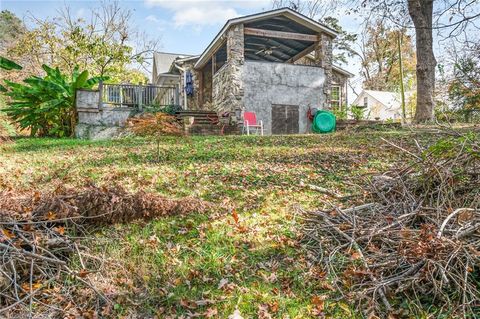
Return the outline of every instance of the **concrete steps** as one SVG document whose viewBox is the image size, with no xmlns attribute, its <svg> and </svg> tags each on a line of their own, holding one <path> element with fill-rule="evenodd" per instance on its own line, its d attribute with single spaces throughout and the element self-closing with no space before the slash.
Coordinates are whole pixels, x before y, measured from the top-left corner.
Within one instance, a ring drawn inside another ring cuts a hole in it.
<svg viewBox="0 0 480 319">
<path fill-rule="evenodd" d="M 222 123 L 217 113 L 213 111 L 193 110 L 188 110 L 184 111 L 179 111 L 175 114 L 178 119 L 183 123 L 185 131 L 188 135 L 232 135 L 241 134 L 240 129 L 237 125 L 233 125 Z M 190 122 L 192 117 L 194 123 Z"/>
<path fill-rule="evenodd" d="M 179 111 L 175 114 L 178 119 L 185 123 L 189 123 L 188 119 L 193 117 L 193 124 L 215 124 L 219 122 L 219 118 L 216 112 L 212 111 L 192 110 L 188 110 L 186 111 Z"/>
</svg>

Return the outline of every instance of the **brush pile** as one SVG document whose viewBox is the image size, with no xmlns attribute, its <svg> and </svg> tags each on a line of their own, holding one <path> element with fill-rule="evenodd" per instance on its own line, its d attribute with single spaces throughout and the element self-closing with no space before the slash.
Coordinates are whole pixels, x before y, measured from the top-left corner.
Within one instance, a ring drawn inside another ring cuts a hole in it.
<svg viewBox="0 0 480 319">
<path fill-rule="evenodd" d="M 66 303 L 65 296 L 69 296 L 68 304 L 78 302 L 67 282 L 74 282 L 95 293 L 98 307 L 110 303 L 109 298 L 89 281 L 87 274 L 100 272 L 106 261 L 94 254 L 85 244 L 93 226 L 130 222 L 136 220 L 147 220 L 169 215 L 180 215 L 196 212 L 204 212 L 210 209 L 210 205 L 198 199 L 188 198 L 177 200 L 143 192 L 130 193 L 120 187 L 103 187 L 89 186 L 81 190 L 77 190 L 60 188 L 51 193 L 24 193 L 6 192 L 0 193 L 0 253 L 2 257 L 0 264 L 0 318 L 10 311 L 17 312 L 23 310 L 31 313 L 32 308 L 41 305 L 60 305 L 59 296 Z M 81 266 L 76 270 L 71 269 L 72 260 Z"/>
<path fill-rule="evenodd" d="M 413 158 L 413 163 L 399 167 L 368 180 L 369 203 L 347 209 L 337 207 L 304 213 L 306 221 L 305 232 L 307 245 L 316 259 L 332 279 L 335 287 L 345 299 L 356 303 L 358 311 L 366 316 L 397 313 L 407 304 L 418 310 L 427 306 L 439 312 L 448 312 L 451 317 L 460 316 L 474 318 L 480 314 L 480 142 L 479 135 L 472 133 L 443 139 L 426 149 L 419 148 L 418 155 L 398 146 L 406 155 Z"/>
</svg>

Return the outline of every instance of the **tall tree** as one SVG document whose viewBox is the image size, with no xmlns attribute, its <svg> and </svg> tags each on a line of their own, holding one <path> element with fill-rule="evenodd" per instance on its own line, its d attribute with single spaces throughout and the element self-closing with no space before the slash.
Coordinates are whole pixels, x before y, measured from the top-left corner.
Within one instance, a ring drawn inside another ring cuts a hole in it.
<svg viewBox="0 0 480 319">
<path fill-rule="evenodd" d="M 11 12 L 7 10 L 2 10 L 0 13 L 0 50 L 4 50 L 11 46 L 15 41 L 19 37 L 24 33 L 26 29 L 23 23 L 16 15 Z"/>
<path fill-rule="evenodd" d="M 6 56 L 9 49 L 15 46 L 19 39 L 22 38 L 26 31 L 26 28 L 22 20 L 21 20 L 13 13 L 7 10 L 0 11 L 0 55 Z M 26 69 L 19 72 L 0 72 L 0 83 L 3 79 L 18 80 L 24 78 L 25 76 L 30 70 Z"/>
<path fill-rule="evenodd" d="M 309 17 L 313 19 L 321 20 L 329 16 L 337 9 L 341 2 L 342 1 L 320 0 L 272 0 L 272 7 L 277 8 L 288 7 Z"/>
<path fill-rule="evenodd" d="M 408 34 L 406 29 L 399 30 L 387 25 L 383 19 L 376 19 L 372 21 L 366 20 L 364 24 L 363 31 L 360 36 L 359 50 L 355 51 L 361 60 L 361 64 L 364 81 L 363 86 L 365 89 L 385 91 L 398 91 L 401 81 L 403 81 L 407 89 L 412 89 L 415 85 L 415 73 L 416 57 L 412 37 Z M 402 43 L 401 52 L 403 58 L 404 76 L 403 78 L 400 73 L 398 45 L 397 41 L 400 36 Z"/>
<path fill-rule="evenodd" d="M 452 54 L 454 66 L 451 74 L 451 78 L 447 81 L 449 98 L 456 108 L 458 110 L 468 114 L 474 110 L 480 110 L 480 43 L 476 41 L 464 43 L 460 50 L 453 50 Z"/>
<path fill-rule="evenodd" d="M 408 0 L 408 11 L 415 27 L 416 41 L 417 63 L 416 71 L 417 79 L 417 106 L 414 121 L 418 123 L 430 121 L 434 119 L 434 110 L 435 104 L 434 100 L 435 80 L 435 69 L 437 64 L 433 49 L 433 6 L 434 0 Z"/>
<path fill-rule="evenodd" d="M 75 18 L 68 6 L 63 8 L 54 19 L 39 19 L 31 16 L 34 27 L 26 32 L 16 45 L 9 50 L 8 55 L 21 61 L 28 56 L 28 63 L 22 62 L 41 72 L 41 65 L 45 63 L 54 67 L 58 67 L 67 72 L 72 72 L 76 66 L 88 70 L 90 74 L 99 76 L 111 75 L 113 80 L 119 81 L 130 80 L 135 76 L 143 81 L 146 77 L 132 69 L 132 65 L 147 70 L 153 53 L 158 46 L 159 40 L 150 40 L 133 27 L 131 11 L 120 6 L 120 2 L 101 2 L 100 7 L 92 7 L 88 18 Z"/>
</svg>

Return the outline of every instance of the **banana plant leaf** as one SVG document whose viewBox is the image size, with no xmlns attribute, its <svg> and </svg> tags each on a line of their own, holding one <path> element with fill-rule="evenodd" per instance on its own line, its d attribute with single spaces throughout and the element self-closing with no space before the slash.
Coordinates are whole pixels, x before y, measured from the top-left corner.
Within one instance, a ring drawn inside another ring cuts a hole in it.
<svg viewBox="0 0 480 319">
<path fill-rule="evenodd" d="M 110 79 L 110 77 L 106 76 L 96 76 L 98 77 L 93 77 L 87 80 L 85 86 L 86 88 L 90 88 L 99 83 L 102 81 L 106 81 Z"/>
<path fill-rule="evenodd" d="M 101 76 L 89 78 L 89 73 L 85 70 L 81 73 L 77 66 L 70 75 L 63 74 L 58 68 L 52 68 L 46 65 L 41 66 L 46 73 L 45 77 L 31 76 L 23 80 L 23 83 L 17 83 L 9 81 L 4 81 L 5 85 L 6 95 L 10 97 L 8 104 L 8 108 L 2 110 L 13 120 L 17 122 L 21 128 L 29 128 L 33 135 L 62 137 L 72 135 L 75 112 L 74 113 L 75 95 L 75 90 L 82 88 L 90 89 L 101 81 L 109 80 L 109 77 Z"/>
<path fill-rule="evenodd" d="M 21 66 L 10 60 L 6 58 L 0 56 L 0 69 L 11 70 L 22 70 L 22 66 Z"/>
<path fill-rule="evenodd" d="M 86 82 L 87 82 L 88 78 L 89 75 L 87 70 L 86 70 L 79 74 L 74 83 L 74 89 L 80 88 L 85 86 Z"/>
</svg>

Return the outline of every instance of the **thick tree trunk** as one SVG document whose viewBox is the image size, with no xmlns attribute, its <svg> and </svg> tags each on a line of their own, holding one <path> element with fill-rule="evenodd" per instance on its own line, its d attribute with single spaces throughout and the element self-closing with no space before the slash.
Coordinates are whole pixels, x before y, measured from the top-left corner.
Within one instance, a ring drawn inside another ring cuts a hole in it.
<svg viewBox="0 0 480 319">
<path fill-rule="evenodd" d="M 417 64 L 416 68 L 417 80 L 417 102 L 416 111 L 414 119 L 415 123 L 420 123 L 433 120 L 434 116 L 434 109 L 435 69 L 437 64 L 433 50 L 433 34 L 432 30 L 433 12 L 433 4 L 434 0 L 408 0 L 408 5 L 409 13 L 414 23 L 416 34 L 416 42 Z"/>
</svg>

